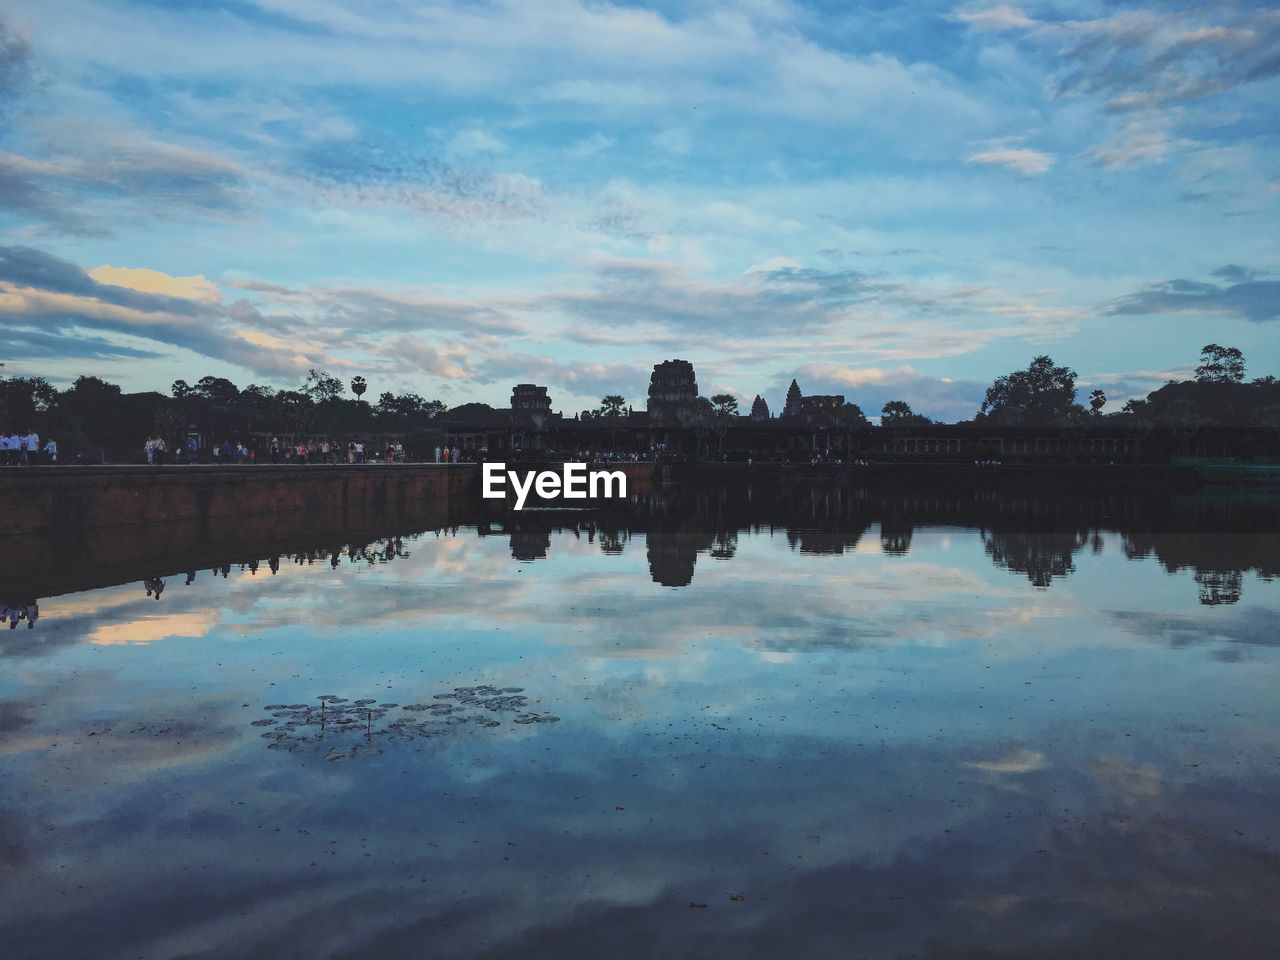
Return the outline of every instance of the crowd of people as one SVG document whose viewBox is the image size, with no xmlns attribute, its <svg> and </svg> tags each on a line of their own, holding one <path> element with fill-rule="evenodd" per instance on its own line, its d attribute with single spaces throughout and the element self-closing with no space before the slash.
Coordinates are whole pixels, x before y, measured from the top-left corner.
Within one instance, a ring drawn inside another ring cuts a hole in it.
<svg viewBox="0 0 1280 960">
<path fill-rule="evenodd" d="M 58 450 L 56 442 L 50 437 L 41 447 L 40 438 L 34 430 L 29 430 L 25 433 L 15 433 L 7 431 L 0 433 L 0 461 L 5 465 L 33 465 L 41 463 L 54 464 L 58 462 Z"/>
<path fill-rule="evenodd" d="M 406 461 L 406 450 L 399 440 L 387 441 L 385 448 L 375 449 L 363 440 L 339 441 L 327 439 L 311 442 L 304 440 L 294 442 L 273 437 L 260 448 L 257 438 L 233 441 L 227 438 L 208 446 L 209 460 L 218 465 L 265 463 L 280 464 L 361 464 L 369 462 L 401 463 Z M 162 436 L 147 436 L 143 449 L 146 464 L 161 465 L 169 461 L 170 449 Z M 174 448 L 172 462 L 193 464 L 200 461 L 201 450 L 196 437 L 190 437 L 182 445 Z"/>
</svg>

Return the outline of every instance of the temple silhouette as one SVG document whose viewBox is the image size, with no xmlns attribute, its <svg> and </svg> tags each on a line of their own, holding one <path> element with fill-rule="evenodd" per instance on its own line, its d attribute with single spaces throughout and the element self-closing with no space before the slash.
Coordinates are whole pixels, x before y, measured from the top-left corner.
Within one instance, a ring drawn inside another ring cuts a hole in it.
<svg viewBox="0 0 1280 960">
<path fill-rule="evenodd" d="M 1212 444 L 1230 442 L 1236 450 L 1241 440 L 1208 434 L 1173 435 L 1136 427 L 1094 425 L 1015 427 L 984 423 L 936 424 L 925 422 L 874 426 L 841 394 L 806 394 L 793 378 L 780 414 L 773 415 L 763 397 L 756 394 L 748 412 L 738 415 L 716 411 L 705 397 L 700 396 L 696 372 L 690 360 L 670 359 L 653 365 L 644 410 L 569 416 L 552 410 L 553 402 L 547 386 L 521 382 L 513 388 L 509 410 L 473 405 L 441 415 L 438 426 L 447 433 L 449 444 L 469 453 L 484 452 L 491 458 L 540 458 L 591 450 L 674 459 L 725 461 L 847 462 L 859 459 L 970 463 L 977 461 L 1064 463 L 1167 463 L 1175 454 L 1213 455 Z"/>
</svg>

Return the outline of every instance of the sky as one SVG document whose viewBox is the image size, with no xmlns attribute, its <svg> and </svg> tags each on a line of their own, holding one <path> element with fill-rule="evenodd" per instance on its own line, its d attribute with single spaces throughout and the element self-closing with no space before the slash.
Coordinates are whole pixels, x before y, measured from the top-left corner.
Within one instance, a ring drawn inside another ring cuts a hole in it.
<svg viewBox="0 0 1280 960">
<path fill-rule="evenodd" d="M 793 376 L 805 393 L 841 393 L 873 414 L 890 398 L 947 421 L 973 416 L 989 382 L 1045 352 L 1078 372 L 1082 390 L 1105 389 L 1111 409 L 1193 369 L 1209 341 L 1243 349 L 1251 377 L 1280 371 L 1280 9 L 1254 4 L 697 2 L 307 0 L 0 0 L 0 357 L 8 374 L 41 375 L 62 386 L 87 373 L 142 391 L 215 374 L 237 382 L 296 388 L 312 366 L 368 380 L 370 394 L 409 391 L 453 405 L 476 400 L 506 406 L 515 382 L 547 384 L 556 410 L 579 411 L 616 392 L 642 407 L 652 364 L 677 356 L 694 362 L 702 394 L 764 395 L 776 413 Z"/>
</svg>

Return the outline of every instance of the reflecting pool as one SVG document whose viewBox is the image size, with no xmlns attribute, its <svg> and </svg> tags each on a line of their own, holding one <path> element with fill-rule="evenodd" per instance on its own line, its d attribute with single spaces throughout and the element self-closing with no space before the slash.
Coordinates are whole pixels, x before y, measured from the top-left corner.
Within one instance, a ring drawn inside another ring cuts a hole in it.
<svg viewBox="0 0 1280 960">
<path fill-rule="evenodd" d="M 405 523 L 355 539 L 330 528 L 261 550 L 246 519 L 239 556 L 220 543 L 183 561 L 138 552 L 60 575 L 10 556 L 0 646 L 0 947 L 5 957 L 1127 957 L 1273 956 L 1280 934 L 1280 526 L 1275 497 L 1114 498 L 859 495 L 856 491 L 663 492 L 607 513 L 545 511 Z"/>
</svg>

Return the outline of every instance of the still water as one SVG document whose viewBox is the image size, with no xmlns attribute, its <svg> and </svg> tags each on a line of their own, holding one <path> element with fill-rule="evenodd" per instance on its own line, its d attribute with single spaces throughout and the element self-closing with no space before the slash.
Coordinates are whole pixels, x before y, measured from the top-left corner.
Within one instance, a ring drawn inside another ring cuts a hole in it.
<svg viewBox="0 0 1280 960">
<path fill-rule="evenodd" d="M 1105 957 L 1275 956 L 1280 934 L 1280 544 L 1274 500 L 1196 498 L 1152 503 L 1060 498 L 858 497 L 789 491 L 787 504 L 713 495 L 655 496 L 611 514 L 547 513 L 405 529 L 351 543 L 336 533 L 281 551 L 134 575 L 146 559 L 121 557 L 115 585 L 12 599 L 18 625 L 0 624 L 0 952 L 6 957 Z"/>
</svg>

